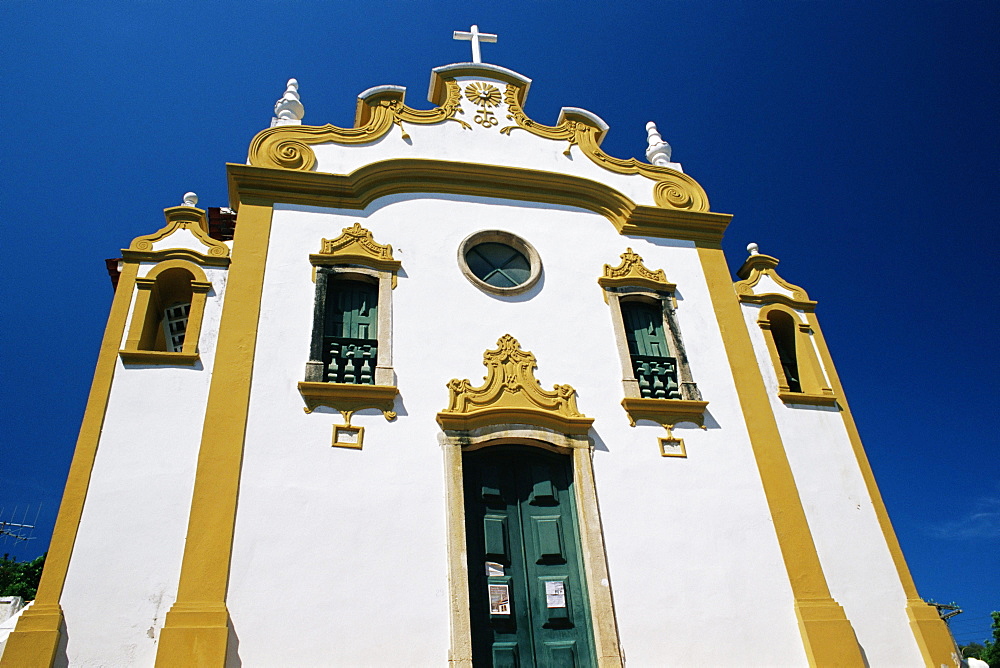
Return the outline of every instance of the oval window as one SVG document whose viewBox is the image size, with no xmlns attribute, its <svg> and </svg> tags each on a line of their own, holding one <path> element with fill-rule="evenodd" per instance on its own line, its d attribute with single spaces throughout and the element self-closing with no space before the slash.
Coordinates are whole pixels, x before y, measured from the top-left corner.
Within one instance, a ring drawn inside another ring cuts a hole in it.
<svg viewBox="0 0 1000 668">
<path fill-rule="evenodd" d="M 463 241 L 459 249 L 459 263 L 463 272 L 477 287 L 491 293 L 503 295 L 518 294 L 530 288 L 539 278 L 541 266 L 537 252 L 524 240 L 512 234 L 496 230 L 476 232 Z"/>
</svg>

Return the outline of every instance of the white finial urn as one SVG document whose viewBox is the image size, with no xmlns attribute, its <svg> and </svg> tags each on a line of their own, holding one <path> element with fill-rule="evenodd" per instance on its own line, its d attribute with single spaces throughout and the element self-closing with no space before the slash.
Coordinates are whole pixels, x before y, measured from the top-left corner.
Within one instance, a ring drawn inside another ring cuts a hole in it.
<svg viewBox="0 0 1000 668">
<path fill-rule="evenodd" d="M 757 243 L 749 243 L 746 248 L 751 256 L 759 255 L 759 247 Z"/>
<path fill-rule="evenodd" d="M 192 192 L 186 192 L 183 197 L 182 202 L 182 206 L 192 207 L 196 207 L 198 202 L 198 197 L 196 193 Z"/>
<path fill-rule="evenodd" d="M 271 127 L 283 125 L 301 125 L 304 114 L 304 106 L 301 101 L 298 91 L 298 81 L 293 78 L 288 80 L 285 93 L 276 103 L 274 109 L 275 115 L 271 123 Z"/>
<path fill-rule="evenodd" d="M 647 144 L 646 155 L 647 159 L 651 164 L 670 167 L 672 150 L 670 144 L 663 140 L 654 122 L 651 121 L 646 124 L 647 136 Z"/>
</svg>

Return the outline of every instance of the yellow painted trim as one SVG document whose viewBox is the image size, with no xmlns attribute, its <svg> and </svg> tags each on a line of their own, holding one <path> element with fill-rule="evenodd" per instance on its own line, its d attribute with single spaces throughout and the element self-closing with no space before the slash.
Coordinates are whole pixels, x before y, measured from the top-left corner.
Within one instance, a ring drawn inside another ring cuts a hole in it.
<svg viewBox="0 0 1000 668">
<path fill-rule="evenodd" d="M 238 493 L 266 259 L 273 210 L 271 206 L 244 202 L 237 221 L 235 245 L 239 249 L 236 262 L 231 266 L 221 319 L 213 375 L 209 391 L 196 472 L 190 515 L 176 602 L 167 614 L 159 639 L 156 666 L 171 668 L 178 666 L 224 666 L 228 640 L 228 613 L 225 603 L 233 541 Z"/>
<path fill-rule="evenodd" d="M 605 216 L 621 234 L 689 240 L 708 245 L 719 244 L 732 215 L 706 211 L 638 205 L 609 185 L 572 175 L 503 166 L 424 159 L 399 158 L 370 163 L 347 175 L 297 171 L 232 164 L 227 165 L 232 208 L 238 210 L 241 201 L 253 200 L 352 209 L 363 209 L 381 197 L 403 193 L 442 193 L 521 200 L 582 208 Z"/>
<path fill-rule="evenodd" d="M 417 110 L 404 105 L 405 90 L 389 89 L 359 100 L 355 118 L 356 128 L 340 128 L 329 124 L 322 126 L 277 126 L 262 131 L 255 136 L 251 142 L 247 161 L 249 165 L 295 170 L 310 171 L 315 168 L 316 158 L 311 145 L 325 143 L 334 143 L 342 145 L 364 144 L 376 141 L 386 134 L 395 126 L 399 128 L 404 139 L 408 137 L 401 123 L 432 124 L 453 120 L 470 130 L 468 123 L 454 116 L 461 111 L 460 103 L 461 93 L 456 82 L 452 81 L 447 84 L 447 98 L 440 107 L 430 110 Z"/>
<path fill-rule="evenodd" d="M 826 381 L 812 338 L 812 330 L 808 325 L 801 322 L 799 313 L 783 303 L 770 303 L 761 308 L 758 314 L 757 323 L 763 332 L 766 345 L 779 388 L 778 397 L 787 404 L 800 404 L 830 406 L 837 406 L 837 397 Z M 790 316 L 795 325 L 794 340 L 796 359 L 802 392 L 792 392 L 784 371 L 773 335 L 769 314 L 774 311 L 780 311 Z"/>
<path fill-rule="evenodd" d="M 836 407 L 838 403 L 837 397 L 832 395 L 803 393 L 779 391 L 777 395 L 785 404 L 795 404 Z"/>
<path fill-rule="evenodd" d="M 122 259 L 127 262 L 152 262 L 157 263 L 173 259 L 186 260 L 197 265 L 224 267 L 229 266 L 231 261 L 229 257 L 220 257 L 205 255 L 189 249 L 178 248 L 155 251 L 135 251 L 127 249 L 122 249 Z"/>
<path fill-rule="evenodd" d="M 668 399 L 625 397 L 621 403 L 629 418 L 630 425 L 634 427 L 637 420 L 648 420 L 656 422 L 670 429 L 675 425 L 684 422 L 692 423 L 704 428 L 704 415 L 709 402 L 677 399 Z"/>
<path fill-rule="evenodd" d="M 166 351 L 131 350 L 120 350 L 119 355 L 123 362 L 127 364 L 162 365 L 194 366 L 200 358 L 199 353 L 170 352 Z"/>
<path fill-rule="evenodd" d="M 471 130 L 467 122 L 457 117 L 461 112 L 461 90 L 456 78 L 474 76 L 500 80 L 506 83 L 504 102 L 507 106 L 507 117 L 515 123 L 499 130 L 505 135 L 517 128 L 548 140 L 569 142 L 564 153 L 569 155 L 573 146 L 577 146 L 592 162 L 609 171 L 620 174 L 638 174 L 653 181 L 653 197 L 658 207 L 702 211 L 709 211 L 708 197 L 703 188 L 691 177 L 675 170 L 630 159 L 613 158 L 602 151 L 600 145 L 606 130 L 585 113 L 564 110 L 556 126 L 548 126 L 532 120 L 525 114 L 522 107 L 530 81 L 498 68 L 484 68 L 471 64 L 466 67 L 450 67 L 433 71 L 429 98 L 439 107 L 429 110 L 417 110 L 404 105 L 405 89 L 388 88 L 358 100 L 354 128 L 340 128 L 333 126 L 278 126 L 262 131 L 251 142 L 247 163 L 254 166 L 310 171 L 316 168 L 316 156 L 310 145 L 325 143 L 350 145 L 374 142 L 387 134 L 394 125 L 400 128 L 403 139 L 410 139 L 402 123 L 429 124 L 454 121 Z"/>
<path fill-rule="evenodd" d="M 777 539 L 795 601 L 795 610 L 807 657 L 811 666 L 864 666 L 865 662 L 852 627 L 842 608 L 831 596 L 775 419 L 724 255 L 721 249 L 699 247 L 698 251 L 732 373 Z"/>
<path fill-rule="evenodd" d="M 229 248 L 225 243 L 212 238 L 208 234 L 208 226 L 204 210 L 193 207 L 183 206 L 178 206 L 164 209 L 166 225 L 154 233 L 137 237 L 131 242 L 128 250 L 137 253 L 142 253 L 154 255 L 165 251 L 153 251 L 154 243 L 161 241 L 180 229 L 187 229 L 207 248 L 203 255 L 213 258 L 224 258 L 230 256 Z"/>
<path fill-rule="evenodd" d="M 859 432 L 817 318 L 813 312 L 805 315 L 815 337 L 820 357 L 827 371 L 833 390 L 838 397 L 842 416 L 849 439 L 881 529 L 907 601 L 906 609 L 915 638 L 927 667 L 957 666 L 952 657 L 955 650 L 954 640 L 946 623 L 940 617 L 936 609 L 921 598 L 907 564 L 876 482 L 861 440 Z"/>
<path fill-rule="evenodd" d="M 132 310 L 132 316 L 124 348 L 118 353 L 123 362 L 137 364 L 192 365 L 199 361 L 198 346 L 208 293 L 212 287 L 201 267 L 184 259 L 175 258 L 158 263 L 144 277 L 135 279 L 136 293 L 135 305 Z M 192 274 L 191 284 L 192 297 L 184 343 L 180 352 L 157 351 L 140 347 L 147 320 L 150 316 L 149 311 L 153 303 L 153 294 L 156 289 L 157 277 L 164 272 L 171 269 L 182 269 Z M 132 264 L 126 261 L 125 266 Z"/>
<path fill-rule="evenodd" d="M 349 423 L 342 425 L 334 424 L 331 446 L 350 449 L 363 449 L 364 426 L 349 425 Z M 354 442 L 340 439 L 341 433 L 346 434 L 353 434 L 356 439 Z"/>
<path fill-rule="evenodd" d="M 737 272 L 738 278 L 743 279 L 734 284 L 735 290 L 741 302 L 760 304 L 781 304 L 808 312 L 814 310 L 817 302 L 810 300 L 807 293 L 803 288 L 785 281 L 775 270 L 780 260 L 771 256 L 762 254 L 750 255 Z M 755 293 L 756 286 L 764 276 L 768 276 L 776 283 L 790 292 L 790 296 L 779 293 Z"/>
<path fill-rule="evenodd" d="M 325 406 L 346 414 L 345 419 L 349 421 L 349 414 L 368 408 L 374 408 L 382 411 L 385 418 L 390 421 L 398 417 L 394 409 L 394 401 L 399 389 L 394 386 L 318 382 L 304 382 L 298 382 L 298 389 L 306 403 L 305 412 L 312 413 L 318 406 Z"/>
<path fill-rule="evenodd" d="M 0 663 L 4 668 L 47 668 L 52 665 L 58 647 L 63 616 L 59 603 L 68 571 L 93 469 L 117 363 L 117 354 L 125 329 L 138 266 L 127 263 L 122 269 L 117 290 L 113 300 L 77 442 L 34 605 L 24 612 L 7 641 Z"/>
<path fill-rule="evenodd" d="M 667 437 L 660 437 L 658 441 L 662 457 L 671 457 L 686 458 L 687 456 L 685 444 L 683 439 L 671 435 Z M 668 445 L 678 449 L 675 451 L 668 451 Z"/>
</svg>

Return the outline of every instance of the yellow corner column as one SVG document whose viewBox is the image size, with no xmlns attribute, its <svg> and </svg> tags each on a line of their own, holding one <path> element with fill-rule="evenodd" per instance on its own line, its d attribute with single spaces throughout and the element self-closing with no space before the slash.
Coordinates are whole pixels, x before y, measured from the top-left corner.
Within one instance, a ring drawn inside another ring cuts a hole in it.
<svg viewBox="0 0 1000 668">
<path fill-rule="evenodd" d="M 746 423 L 752 448 L 795 601 L 795 611 L 810 666 L 864 666 L 865 662 L 853 629 L 842 608 L 831 596 L 785 451 L 724 255 L 721 248 L 699 246 L 698 250 Z"/>
<path fill-rule="evenodd" d="M 177 598 L 167 615 L 159 637 L 156 665 L 164 667 L 225 666 L 230 619 L 225 602 L 227 590 L 255 346 L 272 212 L 270 204 L 245 202 L 240 205 L 234 243 L 234 249 L 218 336 L 212 379 L 209 391 Z"/>
<path fill-rule="evenodd" d="M 74 547 L 100 439 L 121 343 L 137 276 L 138 263 L 124 263 L 102 341 L 92 384 L 41 579 L 34 604 L 24 612 L 7 641 L 0 663 L 4 668 L 46 668 L 52 665 L 58 648 L 63 617 L 60 601 Z"/>
<path fill-rule="evenodd" d="M 838 400 L 846 430 L 881 528 L 907 600 L 906 609 L 914 635 L 927 667 L 956 666 L 953 656 L 956 650 L 950 631 L 934 607 L 928 604 L 920 597 L 896 536 L 861 441 L 859 433 L 829 351 L 815 313 L 807 313 L 808 322 L 814 333 L 822 362 Z"/>
</svg>

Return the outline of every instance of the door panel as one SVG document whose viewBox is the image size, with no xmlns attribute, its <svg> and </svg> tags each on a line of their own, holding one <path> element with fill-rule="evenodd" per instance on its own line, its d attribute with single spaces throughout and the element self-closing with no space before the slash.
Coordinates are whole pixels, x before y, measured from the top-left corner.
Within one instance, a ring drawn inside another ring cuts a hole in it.
<svg viewBox="0 0 1000 668">
<path fill-rule="evenodd" d="M 538 667 L 561 666 L 583 667 L 595 665 L 590 617 L 583 574 L 572 484 L 571 458 L 528 446 L 497 446 L 466 453 L 463 457 L 474 665 Z"/>
</svg>

